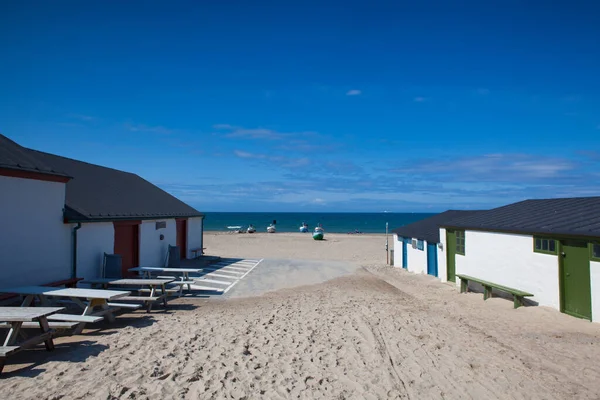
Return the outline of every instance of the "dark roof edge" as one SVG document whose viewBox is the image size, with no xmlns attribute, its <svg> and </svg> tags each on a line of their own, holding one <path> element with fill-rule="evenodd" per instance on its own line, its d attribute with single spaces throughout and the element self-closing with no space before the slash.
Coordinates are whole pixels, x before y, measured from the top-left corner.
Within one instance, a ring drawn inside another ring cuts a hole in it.
<svg viewBox="0 0 600 400">
<path fill-rule="evenodd" d="M 73 179 L 73 177 L 67 174 L 60 172 L 47 171 L 34 168 L 23 167 L 3 164 L 0 164 L 0 169 L 25 172 L 35 173 L 44 175 L 62 177 L 70 179 Z"/>
<path fill-rule="evenodd" d="M 600 235 L 588 234 L 582 233 L 576 232 L 578 233 L 568 233 L 553 231 L 537 231 L 521 230 L 523 231 L 498 228 L 473 227 L 467 226 L 458 226 L 440 224 L 440 228 L 448 229 L 447 228 L 459 230 L 468 230 L 493 233 L 495 232 L 502 233 L 514 234 L 527 235 L 537 235 L 547 237 L 583 238 L 600 239 Z"/>
<path fill-rule="evenodd" d="M 196 218 L 203 218 L 206 216 L 203 214 L 191 214 L 189 215 L 167 216 L 136 217 L 132 216 L 125 217 L 121 217 L 93 218 L 94 217 L 86 218 L 65 218 L 64 223 L 87 223 L 104 222 L 125 221 L 156 220 L 173 219 Z"/>
</svg>

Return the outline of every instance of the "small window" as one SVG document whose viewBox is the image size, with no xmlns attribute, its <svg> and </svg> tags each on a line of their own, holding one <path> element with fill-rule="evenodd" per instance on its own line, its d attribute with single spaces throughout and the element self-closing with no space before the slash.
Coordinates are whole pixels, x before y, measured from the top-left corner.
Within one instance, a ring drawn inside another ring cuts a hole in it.
<svg viewBox="0 0 600 400">
<path fill-rule="evenodd" d="M 418 240 L 417 243 L 417 249 L 423 251 L 424 249 L 424 241 L 422 240 Z"/>
<path fill-rule="evenodd" d="M 456 231 L 456 253 L 458 254 L 465 255 L 465 231 Z"/>
<path fill-rule="evenodd" d="M 591 258 L 596 261 L 600 261 L 600 243 L 591 243 Z"/>
<path fill-rule="evenodd" d="M 417 249 L 417 241 L 418 240 L 414 239 L 412 241 L 412 247 L 413 249 Z"/>
<path fill-rule="evenodd" d="M 539 253 L 550 254 L 557 254 L 557 241 L 554 239 L 539 237 L 534 237 L 534 251 Z"/>
</svg>

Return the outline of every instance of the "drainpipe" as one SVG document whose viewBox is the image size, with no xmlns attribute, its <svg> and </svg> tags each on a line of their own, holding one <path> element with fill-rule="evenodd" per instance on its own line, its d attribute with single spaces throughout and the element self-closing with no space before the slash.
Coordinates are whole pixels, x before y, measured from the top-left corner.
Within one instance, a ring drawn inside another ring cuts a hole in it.
<svg viewBox="0 0 600 400">
<path fill-rule="evenodd" d="M 79 222 L 73 229 L 73 251 L 72 258 L 73 256 L 72 265 L 72 278 L 76 278 L 77 276 L 77 232 L 82 226 L 83 225 Z"/>
<path fill-rule="evenodd" d="M 201 221 L 201 243 L 200 247 L 201 251 L 201 255 L 204 255 L 203 239 L 204 231 L 204 216 L 202 216 Z"/>
</svg>

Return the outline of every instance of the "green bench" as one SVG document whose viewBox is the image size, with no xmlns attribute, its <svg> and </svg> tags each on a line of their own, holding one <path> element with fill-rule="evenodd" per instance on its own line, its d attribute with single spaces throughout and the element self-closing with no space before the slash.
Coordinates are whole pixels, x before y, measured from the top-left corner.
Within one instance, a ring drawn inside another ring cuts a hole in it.
<svg viewBox="0 0 600 400">
<path fill-rule="evenodd" d="M 484 288 L 484 301 L 492 297 L 492 288 L 495 288 L 501 291 L 509 293 L 513 295 L 514 303 L 514 308 L 517 308 L 523 305 L 523 298 L 533 296 L 533 294 L 527 292 L 497 284 L 496 284 L 480 279 L 466 275 L 462 275 L 456 274 L 456 277 L 460 278 L 461 282 L 461 287 L 460 292 L 463 293 L 468 292 L 468 283 L 473 282 L 481 284 Z"/>
</svg>

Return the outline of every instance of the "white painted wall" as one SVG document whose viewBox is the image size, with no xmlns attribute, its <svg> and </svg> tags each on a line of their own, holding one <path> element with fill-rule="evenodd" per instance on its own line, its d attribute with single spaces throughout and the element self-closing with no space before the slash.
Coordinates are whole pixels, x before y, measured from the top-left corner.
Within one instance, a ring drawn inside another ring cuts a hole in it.
<svg viewBox="0 0 600 400">
<path fill-rule="evenodd" d="M 591 291 L 592 309 L 592 320 L 595 322 L 600 322 L 600 262 L 591 261 L 590 264 Z"/>
<path fill-rule="evenodd" d="M 114 254 L 114 226 L 112 222 L 100 222 L 98 223 L 82 223 L 81 227 L 77 232 L 77 276 L 87 279 L 97 278 L 102 276 L 103 253 Z"/>
<path fill-rule="evenodd" d="M 456 273 L 469 275 L 495 283 L 530 292 L 534 294 L 534 298 L 527 298 L 544 305 L 560 309 L 559 288 L 559 265 L 557 256 L 538 253 L 533 252 L 533 239 L 531 235 L 524 235 L 469 231 L 465 231 L 465 256 L 456 255 Z"/>
<path fill-rule="evenodd" d="M 71 234 L 69 225 L 63 223 L 63 210 L 65 202 L 65 183 L 0 176 L 0 220 L 2 224 L 0 228 L 0 287 L 6 287 L 24 285 L 39 285 L 70 278 L 72 265 Z"/>
<path fill-rule="evenodd" d="M 160 220 L 142 221 L 140 228 L 140 266 L 164 266 L 169 245 L 176 246 L 176 219 L 168 219 L 166 220 Z M 166 228 L 156 229 L 156 222 L 166 222 Z M 164 235 L 164 239 L 160 241 L 160 235 Z"/>
<path fill-rule="evenodd" d="M 427 253 L 426 248 L 427 244 L 424 240 L 423 250 L 413 249 L 412 244 L 407 244 L 407 254 L 408 262 L 407 269 L 412 272 L 422 274 L 427 274 Z"/>
<path fill-rule="evenodd" d="M 186 258 L 190 258 L 192 257 L 190 249 L 203 248 L 203 218 L 189 218 L 187 224 L 187 230 L 188 228 L 187 237 L 187 241 Z"/>
<path fill-rule="evenodd" d="M 402 268 L 402 243 L 399 239 L 398 235 L 397 234 L 393 234 L 392 247 L 394 250 L 394 267 L 398 268 Z"/>
<path fill-rule="evenodd" d="M 442 245 L 442 249 L 440 250 L 438 245 L 438 278 L 443 282 L 447 282 L 447 255 L 446 251 L 447 251 L 446 228 L 440 228 L 440 242 Z"/>
</svg>

